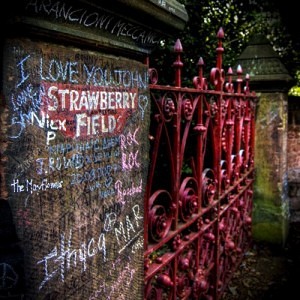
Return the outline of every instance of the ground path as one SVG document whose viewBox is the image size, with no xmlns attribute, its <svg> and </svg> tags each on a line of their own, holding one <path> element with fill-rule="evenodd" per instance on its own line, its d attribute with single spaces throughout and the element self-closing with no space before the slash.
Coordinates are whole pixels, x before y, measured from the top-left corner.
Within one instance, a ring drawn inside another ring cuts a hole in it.
<svg viewBox="0 0 300 300">
<path fill-rule="evenodd" d="M 259 243 L 254 242 L 250 249 L 245 253 L 245 257 L 233 276 L 226 291 L 223 295 L 222 300 L 261 300 L 278 299 L 296 300 L 300 299 L 300 294 L 299 290 L 300 286 L 300 222 L 294 222 L 290 224 L 289 235 L 285 246 L 277 246 Z"/>
</svg>

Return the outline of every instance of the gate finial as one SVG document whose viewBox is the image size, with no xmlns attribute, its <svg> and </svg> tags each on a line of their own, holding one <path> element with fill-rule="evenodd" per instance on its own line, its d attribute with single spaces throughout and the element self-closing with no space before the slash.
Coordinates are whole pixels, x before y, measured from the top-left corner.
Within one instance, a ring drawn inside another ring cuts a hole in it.
<svg viewBox="0 0 300 300">
<path fill-rule="evenodd" d="M 181 61 L 181 57 L 180 53 L 184 52 L 183 51 L 182 45 L 180 40 L 178 38 L 174 46 L 174 51 L 176 54 L 176 60 L 173 64 L 173 66 L 175 69 L 175 86 L 177 87 L 181 87 L 181 68 L 183 67 L 183 63 Z"/>
<path fill-rule="evenodd" d="M 237 93 L 241 93 L 241 86 L 243 81 L 242 77 L 243 71 L 241 65 L 238 65 L 237 68 L 237 80 L 236 78 L 237 86 Z"/>
<path fill-rule="evenodd" d="M 202 57 L 200 57 L 198 63 L 197 62 L 198 70 L 198 76 L 195 76 L 193 79 L 193 83 L 195 88 L 198 89 L 202 90 L 207 88 L 206 80 L 207 79 L 203 77 L 204 61 Z"/>
<path fill-rule="evenodd" d="M 220 69 L 222 69 L 222 55 L 224 51 L 224 49 L 222 45 L 222 41 L 224 38 L 224 32 L 222 27 L 221 26 L 217 34 L 218 42 L 218 46 L 216 50 L 217 52 L 217 62 L 216 67 Z"/>
</svg>

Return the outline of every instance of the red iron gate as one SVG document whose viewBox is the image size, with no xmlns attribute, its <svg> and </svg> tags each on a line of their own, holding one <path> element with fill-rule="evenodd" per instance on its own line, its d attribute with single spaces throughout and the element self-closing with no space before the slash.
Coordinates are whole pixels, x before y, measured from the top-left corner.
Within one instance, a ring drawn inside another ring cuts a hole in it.
<svg viewBox="0 0 300 300">
<path fill-rule="evenodd" d="M 222 43 L 224 35 L 222 28 L 218 31 L 217 63 L 210 73 L 210 84 L 203 76 L 203 59 L 198 60 L 199 73 L 193 80 L 194 88 L 181 88 L 181 69 L 183 65 L 181 58 L 182 46 L 178 39 L 174 48 L 177 58 L 173 65 L 175 72 L 175 86 L 158 86 L 156 70 L 150 69 L 151 116 L 150 135 L 151 147 L 149 172 L 145 202 L 145 299 L 220 299 L 233 272 L 239 264 L 251 241 L 251 223 L 254 169 L 254 139 L 256 94 L 249 91 L 249 75 L 243 81 L 241 67 L 237 67 L 237 79 L 233 82 L 233 71 L 229 68 L 226 81 L 222 63 L 223 48 Z"/>
</svg>

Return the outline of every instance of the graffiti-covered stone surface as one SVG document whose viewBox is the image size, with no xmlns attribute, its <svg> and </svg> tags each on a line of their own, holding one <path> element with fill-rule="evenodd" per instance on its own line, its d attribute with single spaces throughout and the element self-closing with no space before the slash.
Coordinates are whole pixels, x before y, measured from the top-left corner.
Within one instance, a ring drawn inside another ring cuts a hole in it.
<svg viewBox="0 0 300 300">
<path fill-rule="evenodd" d="M 5 159 L 2 170 L 3 186 L 0 196 L 7 199 L 10 206 L 12 223 L 22 249 L 23 269 L 24 293 L 31 299 L 44 299 L 50 297 L 69 299 L 128 299 L 128 294 L 138 299 L 142 296 L 143 278 L 143 195 L 145 187 L 148 159 L 148 117 L 149 113 L 148 76 L 147 67 L 139 62 L 91 51 L 85 51 L 72 47 L 33 41 L 28 39 L 9 39 L 5 45 L 4 86 L 5 109 L 1 113 L 3 124 L 3 152 Z M 7 269 L 18 276 L 19 263 L 6 263 Z"/>
</svg>

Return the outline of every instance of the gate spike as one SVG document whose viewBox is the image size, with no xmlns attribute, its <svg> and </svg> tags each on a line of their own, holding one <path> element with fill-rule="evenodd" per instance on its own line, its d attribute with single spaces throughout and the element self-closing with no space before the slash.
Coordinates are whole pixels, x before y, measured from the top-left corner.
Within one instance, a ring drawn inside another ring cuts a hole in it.
<svg viewBox="0 0 300 300">
<path fill-rule="evenodd" d="M 223 39 L 224 37 L 224 32 L 222 27 L 220 27 L 218 33 L 217 32 L 217 36 L 219 39 Z"/>
<path fill-rule="evenodd" d="M 176 56 L 176 60 L 173 64 L 173 66 L 175 69 L 175 86 L 177 87 L 181 87 L 181 68 L 183 67 L 183 63 L 181 62 L 181 58 L 180 53 L 184 52 L 183 51 L 183 49 L 181 43 L 179 39 L 178 38 L 174 46 L 174 51 L 177 55 Z"/>
<path fill-rule="evenodd" d="M 174 46 L 174 52 L 178 53 L 182 53 L 183 51 L 183 49 L 180 39 L 177 39 Z"/>
<path fill-rule="evenodd" d="M 204 65 L 204 61 L 202 57 L 200 57 L 197 64 L 199 67 L 203 67 Z"/>
<path fill-rule="evenodd" d="M 216 50 L 217 52 L 217 65 L 216 63 L 217 68 L 221 69 L 222 67 L 222 54 L 224 51 L 224 49 L 222 45 L 222 41 L 224 38 L 224 32 L 222 27 L 221 26 L 217 34 L 218 42 L 218 46 Z"/>
<path fill-rule="evenodd" d="M 246 93 L 247 95 L 250 91 L 249 85 L 250 75 L 247 73 L 245 77 L 245 80 L 246 84 L 244 88 L 245 95 Z"/>
<path fill-rule="evenodd" d="M 233 71 L 231 67 L 229 67 L 227 73 L 228 77 L 228 81 L 225 85 L 226 91 L 230 93 L 233 93 L 234 91 L 233 85 L 232 83 L 232 79 Z"/>
<path fill-rule="evenodd" d="M 204 61 L 202 57 L 200 57 L 197 66 L 198 64 L 199 70 L 199 75 L 198 73 L 199 79 L 199 81 L 202 82 L 203 74 Z"/>
<path fill-rule="evenodd" d="M 237 93 L 240 93 L 241 91 L 241 85 L 243 81 L 243 79 L 241 78 L 243 71 L 241 65 L 238 65 L 237 68 L 237 75 L 238 77 L 236 81 L 237 83 Z"/>
</svg>

